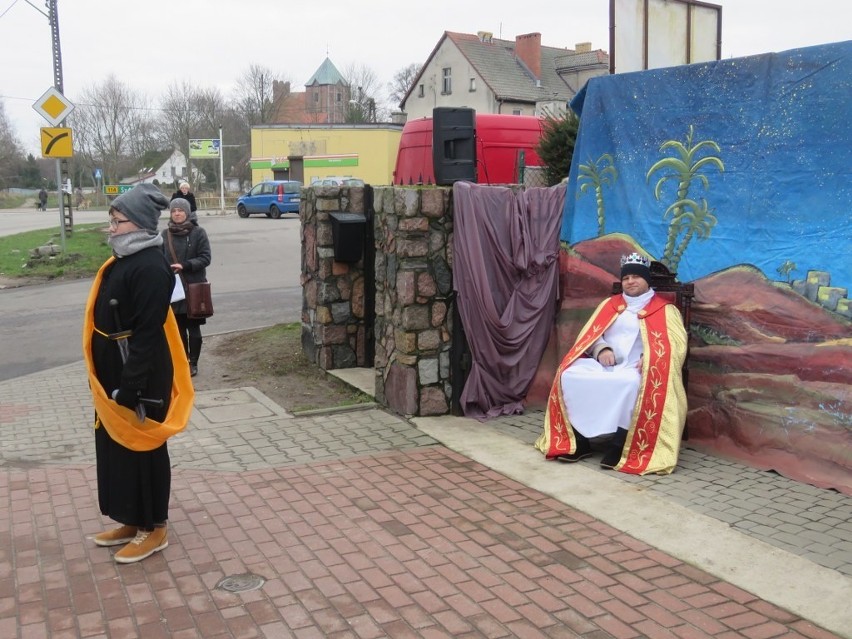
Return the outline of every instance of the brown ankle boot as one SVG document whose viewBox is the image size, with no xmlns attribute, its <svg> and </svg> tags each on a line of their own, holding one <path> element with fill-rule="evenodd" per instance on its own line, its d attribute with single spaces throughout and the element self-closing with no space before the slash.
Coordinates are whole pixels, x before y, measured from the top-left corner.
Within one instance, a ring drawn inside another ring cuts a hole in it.
<svg viewBox="0 0 852 639">
<path fill-rule="evenodd" d="M 93 538 L 94 543 L 99 546 L 106 547 L 125 544 L 132 540 L 136 536 L 137 530 L 136 526 L 121 525 L 123 526 L 97 534 Z"/>
<path fill-rule="evenodd" d="M 117 563 L 125 564 L 138 562 L 163 549 L 168 546 L 167 533 L 167 528 L 164 526 L 155 528 L 151 531 L 138 530 L 135 538 L 115 554 L 114 558 Z"/>
</svg>

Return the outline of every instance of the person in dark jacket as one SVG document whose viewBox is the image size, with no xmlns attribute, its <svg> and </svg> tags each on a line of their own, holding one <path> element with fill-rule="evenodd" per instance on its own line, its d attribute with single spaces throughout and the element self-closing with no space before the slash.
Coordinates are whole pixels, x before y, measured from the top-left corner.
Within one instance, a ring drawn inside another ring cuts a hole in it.
<svg viewBox="0 0 852 639">
<path fill-rule="evenodd" d="M 175 198 L 170 203 L 170 220 L 167 228 L 162 232 L 164 253 L 171 266 L 172 270 L 182 278 L 184 285 L 196 282 L 206 282 L 206 269 L 211 262 L 211 247 L 206 231 L 198 225 L 197 214 L 191 210 L 191 203 L 183 198 Z M 202 342 L 201 325 L 206 323 L 206 319 L 192 319 L 187 316 L 186 299 L 174 302 L 172 306 L 188 358 L 191 376 L 197 375 Z"/>
<path fill-rule="evenodd" d="M 143 184 L 117 197 L 109 210 L 110 234 L 108 241 L 114 252 L 98 273 L 89 296 L 84 325 L 83 346 L 96 413 L 95 431 L 98 496 L 101 513 L 123 525 L 93 537 L 97 546 L 125 545 L 113 556 L 117 563 L 133 563 L 167 547 L 167 527 L 171 473 L 166 438 L 184 427 L 189 414 L 184 406 L 184 422 L 168 433 L 163 425 L 173 395 L 176 373 L 181 372 L 190 388 L 188 370 L 178 371 L 171 355 L 180 349 L 174 323 L 169 314 L 174 275 L 162 252 L 162 238 L 157 229 L 160 212 L 169 205 L 165 197 L 154 185 Z M 177 409 L 186 400 L 174 399 Z M 191 409 L 191 387 L 188 394 Z"/>
<path fill-rule="evenodd" d="M 187 213 L 195 213 L 197 210 L 196 200 L 194 195 L 190 190 L 190 184 L 184 180 L 180 180 L 178 191 L 172 194 L 171 199 L 172 201 L 179 198 L 185 199 L 190 204 L 190 211 Z"/>
</svg>

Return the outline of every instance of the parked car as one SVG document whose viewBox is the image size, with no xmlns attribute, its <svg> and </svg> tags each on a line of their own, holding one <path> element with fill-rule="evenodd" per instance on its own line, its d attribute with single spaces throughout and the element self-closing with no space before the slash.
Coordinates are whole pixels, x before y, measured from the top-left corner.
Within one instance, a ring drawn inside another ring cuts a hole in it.
<svg viewBox="0 0 852 639">
<path fill-rule="evenodd" d="M 365 184 L 363 179 L 345 176 L 330 176 L 322 178 L 314 178 L 311 183 L 311 186 L 364 186 Z"/>
<path fill-rule="evenodd" d="M 298 213 L 299 209 L 301 182 L 295 181 L 269 180 L 255 185 L 249 192 L 239 197 L 236 204 L 237 212 L 240 217 L 245 218 L 252 214 L 264 214 L 268 217 L 278 219 L 282 213 L 294 212 Z"/>
</svg>

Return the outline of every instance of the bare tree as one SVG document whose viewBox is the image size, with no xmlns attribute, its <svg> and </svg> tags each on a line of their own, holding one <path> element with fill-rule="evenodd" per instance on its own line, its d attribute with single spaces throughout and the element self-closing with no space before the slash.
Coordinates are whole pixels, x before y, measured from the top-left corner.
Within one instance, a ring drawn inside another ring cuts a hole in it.
<svg viewBox="0 0 852 639">
<path fill-rule="evenodd" d="M 24 161 L 24 153 L 20 143 L 15 134 L 5 112 L 5 104 L 0 100 L 0 188 L 6 188 L 11 184 L 20 182 L 19 167 Z"/>
<path fill-rule="evenodd" d="M 264 66 L 252 64 L 242 77 L 238 80 L 234 98 L 235 107 L 250 126 L 269 123 L 274 110 L 273 85 L 275 81 L 281 81 L 280 77 Z"/>
<path fill-rule="evenodd" d="M 390 103 L 397 108 L 401 108 L 401 104 L 407 93 L 420 72 L 423 65 L 419 63 L 412 63 L 398 70 L 394 75 L 392 81 L 388 83 L 388 94 Z"/>
<path fill-rule="evenodd" d="M 132 170 L 135 159 L 148 150 L 155 139 L 155 129 L 149 114 L 147 100 L 143 95 L 135 92 L 113 75 L 109 75 L 103 83 L 85 88 L 75 102 L 77 107 L 70 117 L 76 136 L 78 152 L 82 154 L 89 166 L 103 165 L 104 183 L 116 183 L 127 171 Z"/>
<path fill-rule="evenodd" d="M 199 137 L 206 138 L 219 138 L 219 128 L 223 131 L 222 136 L 231 146 L 238 143 L 231 139 L 233 117 L 224 97 L 218 89 L 214 88 L 198 90 L 196 109 L 198 117 Z M 207 160 L 198 163 L 199 168 L 204 174 L 209 184 L 218 184 L 220 177 L 219 172 L 220 166 L 218 161 L 212 160 Z M 222 163 L 225 168 L 229 167 L 229 159 L 234 153 L 233 146 L 219 149 L 223 154 Z"/>
<path fill-rule="evenodd" d="M 349 85 L 350 95 L 349 104 L 344 117 L 344 121 L 350 123 L 378 122 L 377 103 L 380 99 L 380 84 L 374 71 L 366 66 L 353 63 L 347 67 L 343 73 L 344 78 Z"/>
<path fill-rule="evenodd" d="M 160 106 L 160 133 L 165 143 L 175 149 L 181 150 L 188 158 L 189 148 L 189 139 L 199 137 L 201 116 L 198 109 L 200 100 L 198 89 L 184 81 L 183 82 L 170 84 L 161 99 Z"/>
</svg>

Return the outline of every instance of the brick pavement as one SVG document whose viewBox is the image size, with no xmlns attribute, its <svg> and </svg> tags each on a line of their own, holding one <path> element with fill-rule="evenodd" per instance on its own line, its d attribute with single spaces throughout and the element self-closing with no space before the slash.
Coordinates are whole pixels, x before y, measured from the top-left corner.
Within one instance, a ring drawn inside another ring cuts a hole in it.
<svg viewBox="0 0 852 639">
<path fill-rule="evenodd" d="M 586 515 L 441 446 L 243 472 L 175 470 L 169 548 L 138 565 L 120 566 L 111 560 L 113 549 L 95 547 L 87 537 L 104 525 L 96 504 L 94 466 L 69 465 L 3 469 L 0 494 L 8 495 L 6 524 L 0 533 L 0 637 L 223 637 L 575 637 L 628 639 L 633 637 L 730 638 L 826 638 L 835 636 L 798 617 L 630 537 Z M 236 594 L 215 589 L 224 576 L 252 573 L 267 580 L 259 590 Z"/>
<path fill-rule="evenodd" d="M 820 627 L 818 611 L 796 614 L 713 573 L 715 567 L 679 558 L 537 488 L 543 463 L 536 459 L 528 480 L 520 481 L 462 451 L 463 447 L 496 448 L 493 432 L 507 431 L 508 455 L 494 449 L 495 456 L 524 458 L 535 417 L 495 422 L 485 446 L 472 439 L 454 450 L 438 444 L 433 431 L 377 410 L 297 417 L 288 416 L 250 388 L 202 395 L 190 429 L 170 442 L 174 466 L 169 548 L 137 565 L 120 566 L 111 561 L 112 550 L 95 547 L 88 538 L 108 524 L 97 511 L 89 403 L 81 364 L 0 383 L 0 613 L 0 637 L 586 637 L 595 639 L 639 637 L 851 637 L 849 611 L 823 617 L 835 635 Z M 721 492 L 699 468 L 712 462 L 691 453 L 674 477 L 708 484 L 703 493 Z M 602 486 L 615 483 L 674 502 L 674 486 L 654 481 L 631 485 L 600 472 Z M 247 573 L 267 579 L 261 588 L 239 594 L 216 589 L 222 579 Z M 851 581 L 836 569 L 817 572 L 829 576 L 825 587 L 843 593 Z M 776 589 L 789 589 L 785 574 Z M 712 496 L 699 507 L 714 509 Z M 249 418 L 229 421 L 229 412 Z M 593 464 L 576 472 L 595 473 Z"/>
</svg>

